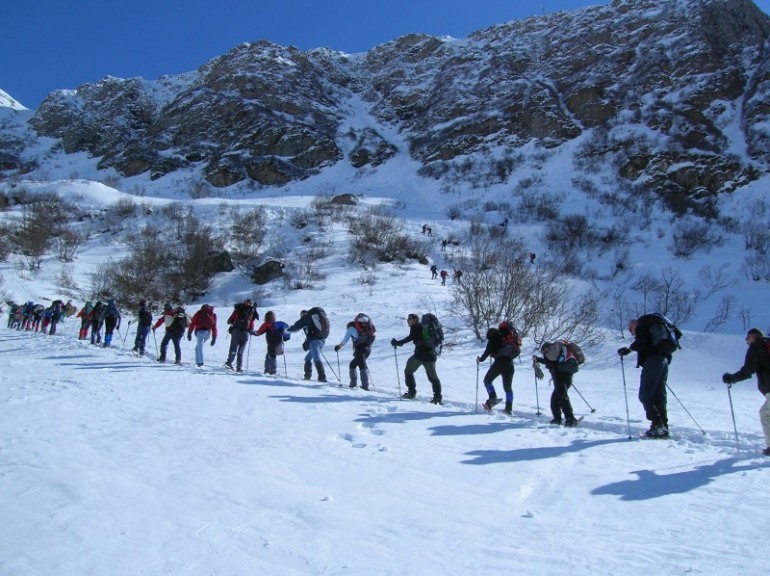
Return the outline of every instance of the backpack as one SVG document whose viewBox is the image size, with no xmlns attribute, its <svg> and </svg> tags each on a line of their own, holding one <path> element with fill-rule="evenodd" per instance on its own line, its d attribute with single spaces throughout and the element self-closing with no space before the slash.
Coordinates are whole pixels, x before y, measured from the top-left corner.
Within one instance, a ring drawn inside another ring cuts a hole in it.
<svg viewBox="0 0 770 576">
<path fill-rule="evenodd" d="M 363 313 L 359 313 L 354 320 L 354 325 L 358 333 L 358 337 L 355 343 L 356 346 L 368 344 L 374 341 L 376 329 L 369 316 Z"/>
<path fill-rule="evenodd" d="M 440 322 L 434 314 L 430 313 L 425 313 L 421 319 L 423 345 L 436 351 L 437 354 L 440 355 L 444 339 L 443 329 Z"/>
<path fill-rule="evenodd" d="M 646 316 L 646 325 L 651 337 L 652 346 L 658 351 L 666 355 L 670 355 L 680 348 L 679 340 L 683 335 L 676 326 L 662 314 L 658 313 L 654 313 Z"/>
<path fill-rule="evenodd" d="M 216 317 L 214 313 L 214 310 L 210 305 L 204 304 L 198 312 L 198 317 L 196 321 L 197 329 L 213 331 L 216 326 Z"/>
<path fill-rule="evenodd" d="M 498 327 L 498 331 L 502 340 L 502 346 L 497 352 L 497 356 L 506 356 L 514 359 L 520 355 L 522 342 L 522 338 L 511 322 L 507 321 L 502 321 Z"/>
<path fill-rule="evenodd" d="M 182 334 L 188 326 L 188 319 L 184 308 L 178 307 L 172 321 L 168 329 L 171 332 Z"/>
<path fill-rule="evenodd" d="M 307 312 L 311 319 L 311 322 L 308 328 L 308 334 L 313 336 L 318 339 L 324 339 L 328 338 L 330 331 L 330 324 L 327 316 L 323 308 L 319 307 L 313 307 Z"/>
<path fill-rule="evenodd" d="M 238 315 L 237 320 L 233 323 L 233 327 L 241 330 L 248 331 L 250 322 L 254 316 L 254 311 L 252 307 L 241 304 L 236 304 L 234 308 Z"/>
<path fill-rule="evenodd" d="M 281 321 L 277 321 L 273 323 L 275 332 L 281 335 L 281 341 L 285 342 L 291 339 L 291 334 L 286 329 L 290 326 L 286 323 Z"/>
<path fill-rule="evenodd" d="M 557 370 L 570 374 L 574 374 L 578 372 L 579 366 L 585 363 L 585 356 L 579 345 L 573 342 L 565 340 L 561 340 L 561 353 L 557 361 Z"/>
<path fill-rule="evenodd" d="M 152 315 L 146 307 L 140 309 L 138 316 L 139 320 L 139 324 L 148 326 L 152 324 Z"/>
</svg>

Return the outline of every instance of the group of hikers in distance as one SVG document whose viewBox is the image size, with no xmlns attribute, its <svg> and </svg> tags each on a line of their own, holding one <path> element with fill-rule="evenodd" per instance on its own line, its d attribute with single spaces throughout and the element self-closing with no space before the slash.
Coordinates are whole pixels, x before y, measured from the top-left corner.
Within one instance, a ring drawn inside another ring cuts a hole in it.
<svg viewBox="0 0 770 576">
<path fill-rule="evenodd" d="M 301 311 L 299 319 L 290 325 L 277 319 L 274 311 L 266 311 L 263 323 L 255 329 L 259 315 L 251 299 L 247 298 L 234 306 L 226 322 L 230 339 L 225 368 L 242 373 L 244 356 L 250 336 L 266 336 L 264 374 L 277 374 L 277 357 L 284 354 L 284 345 L 295 332 L 303 331 L 304 379 L 311 380 L 315 368 L 318 382 L 327 382 L 323 348 L 330 335 L 330 321 L 323 308 L 315 307 Z M 680 348 L 681 331 L 662 314 L 652 313 L 630 320 L 627 328 L 634 341 L 618 350 L 625 388 L 624 357 L 632 352 L 637 353 L 637 367 L 641 368 L 638 395 L 650 427 L 643 435 L 650 438 L 669 438 L 670 434 L 667 404 L 668 372 L 675 351 Z M 137 324 L 133 353 L 137 356 L 144 356 L 148 336 L 162 326 L 164 330 L 156 362 L 166 362 L 169 343 L 173 346 L 176 365 L 181 363 L 181 341 L 186 332 L 188 341 L 196 337 L 195 361 L 198 368 L 204 365 L 204 343 L 215 345 L 217 338 L 217 317 L 212 306 L 204 304 L 190 317 L 182 306 L 164 305 L 163 312 L 154 323 L 148 302 L 141 300 L 136 314 Z M 87 302 L 76 315 L 72 302 L 54 301 L 48 308 L 30 301 L 21 305 L 10 304 L 7 328 L 55 334 L 58 321 L 73 315 L 81 320 L 79 340 L 87 340 L 90 329 L 90 344 L 108 347 L 121 323 L 121 315 L 114 300 Z M 411 342 L 415 347 L 403 370 L 406 389 L 401 398 L 414 399 L 417 393 L 416 372 L 423 367 L 433 392 L 432 404 L 443 404 L 442 384 L 435 368 L 444 342 L 443 328 L 435 315 L 409 313 L 406 319 L 409 332 L 403 339 L 391 338 L 400 389 L 397 348 Z M 476 358 L 477 367 L 488 359 L 493 359 L 482 380 L 489 398 L 480 406 L 488 412 L 504 400 L 503 414 L 512 415 L 514 361 L 521 354 L 522 338 L 513 324 L 506 320 L 487 331 L 485 351 Z M 536 379 L 545 377 L 538 365 L 544 365 L 550 373 L 553 387 L 550 399 L 551 424 L 575 427 L 581 420 L 575 416 L 569 396 L 574 374 L 585 361 L 585 355 L 576 343 L 565 340 L 542 343 L 539 355 L 531 356 Z M 759 413 L 766 445 L 763 454 L 770 456 L 770 340 L 758 328 L 751 328 L 746 335 L 747 350 L 743 366 L 736 372 L 723 374 L 722 379 L 729 387 L 756 374 L 759 390 L 765 399 Z M 376 329 L 369 315 L 361 313 L 347 323 L 343 339 L 333 348 L 337 353 L 351 340 L 354 354 L 348 366 L 350 386 L 370 390 L 371 378 L 367 362 L 376 339 Z M 500 376 L 505 398 L 498 398 L 494 382 Z"/>
</svg>

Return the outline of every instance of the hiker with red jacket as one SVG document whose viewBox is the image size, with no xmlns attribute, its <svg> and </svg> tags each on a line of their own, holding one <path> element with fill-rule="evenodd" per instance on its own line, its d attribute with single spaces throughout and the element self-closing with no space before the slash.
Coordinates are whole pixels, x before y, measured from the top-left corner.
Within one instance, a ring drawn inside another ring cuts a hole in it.
<svg viewBox="0 0 770 576">
<path fill-rule="evenodd" d="M 243 355 L 249 336 L 254 330 L 254 320 L 260 318 L 252 304 L 251 299 L 246 298 L 243 302 L 235 305 L 233 311 L 227 321 L 230 326 L 228 330 L 231 336 L 231 340 L 227 359 L 224 366 L 228 369 L 238 372 L 242 372 Z M 233 360 L 236 360 L 236 367 L 233 366 Z"/>
<path fill-rule="evenodd" d="M 277 355 L 284 355 L 284 341 L 290 339 L 290 335 L 286 331 L 289 325 L 284 322 L 276 320 L 275 311 L 269 311 L 265 313 L 265 318 L 263 323 L 252 335 L 258 336 L 265 334 L 267 345 L 264 366 L 264 373 L 270 375 L 275 375 L 277 371 Z"/>
<path fill-rule="evenodd" d="M 164 363 L 166 359 L 166 354 L 169 342 L 173 343 L 175 354 L 175 364 L 181 364 L 181 350 L 180 341 L 183 336 L 188 323 L 188 318 L 183 307 L 174 308 L 169 302 L 164 305 L 164 313 L 158 320 L 152 328 L 153 332 L 162 325 L 165 325 L 166 331 L 160 345 L 160 353 L 157 362 Z"/>
<path fill-rule="evenodd" d="M 203 347 L 204 343 L 211 337 L 211 346 L 215 345 L 217 336 L 216 315 L 212 306 L 204 304 L 193 316 L 188 328 L 187 339 L 191 342 L 193 333 L 196 335 L 196 344 L 195 351 L 196 365 L 201 368 L 204 364 Z"/>
<path fill-rule="evenodd" d="M 740 370 L 732 374 L 728 373 L 723 374 L 722 379 L 724 383 L 730 385 L 748 379 L 754 374 L 756 374 L 759 392 L 766 398 L 759 411 L 760 419 L 766 444 L 766 448 L 761 452 L 765 455 L 770 456 L 770 360 L 768 348 L 769 343 L 762 331 L 756 328 L 752 328 L 747 332 L 746 341 L 748 346 L 743 365 Z"/>
</svg>

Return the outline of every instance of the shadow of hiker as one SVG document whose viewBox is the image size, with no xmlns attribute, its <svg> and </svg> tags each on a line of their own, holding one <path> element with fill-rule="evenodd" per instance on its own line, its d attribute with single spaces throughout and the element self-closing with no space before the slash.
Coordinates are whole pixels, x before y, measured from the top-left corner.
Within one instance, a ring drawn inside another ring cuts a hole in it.
<svg viewBox="0 0 770 576">
<path fill-rule="evenodd" d="M 474 459 L 460 461 L 461 463 L 475 465 L 482 465 L 553 458 L 567 453 L 576 452 L 603 445 L 628 442 L 624 439 L 613 438 L 611 439 L 590 441 L 581 439 L 573 441 L 569 446 L 555 446 L 506 450 L 477 450 L 466 453 Z"/>
<path fill-rule="evenodd" d="M 636 501 L 647 500 L 668 495 L 685 493 L 707 485 L 719 476 L 747 471 L 766 467 L 766 465 L 749 464 L 736 466 L 739 460 L 731 457 L 711 463 L 697 466 L 693 469 L 669 474 L 660 474 L 652 470 L 640 470 L 632 471 L 637 477 L 633 479 L 611 483 L 594 489 L 591 493 L 597 495 L 615 495 L 626 501 Z"/>
</svg>

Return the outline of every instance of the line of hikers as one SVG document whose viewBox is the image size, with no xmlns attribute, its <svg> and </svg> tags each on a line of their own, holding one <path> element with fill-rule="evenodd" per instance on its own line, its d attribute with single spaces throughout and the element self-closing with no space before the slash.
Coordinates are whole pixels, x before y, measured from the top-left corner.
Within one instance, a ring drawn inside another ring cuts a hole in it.
<svg viewBox="0 0 770 576">
<path fill-rule="evenodd" d="M 276 319 L 275 311 L 267 311 L 262 325 L 254 329 L 260 314 L 248 298 L 235 305 L 227 320 L 230 342 L 225 367 L 236 372 L 243 372 L 243 358 L 250 336 L 266 336 L 264 374 L 277 374 L 277 357 L 284 354 L 284 343 L 296 332 L 303 331 L 304 379 L 310 381 L 314 367 L 319 382 L 327 382 L 322 349 L 330 333 L 330 322 L 323 308 L 315 307 L 301 311 L 300 318 L 290 325 Z M 637 367 L 641 368 L 638 398 L 651 425 L 644 435 L 651 438 L 670 437 L 667 405 L 668 371 L 674 352 L 680 348 L 681 331 L 662 314 L 652 313 L 630 320 L 627 328 L 634 339 L 630 345 L 619 349 L 625 390 L 624 356 L 637 352 Z M 181 363 L 181 341 L 186 331 L 188 341 L 196 337 L 195 358 L 197 367 L 204 366 L 203 345 L 210 340 L 212 347 L 217 341 L 217 318 L 212 306 L 205 304 L 190 318 L 182 306 L 164 305 L 163 313 L 154 324 L 148 304 L 141 299 L 137 315 L 137 328 L 133 351 L 136 356 L 144 356 L 148 334 L 163 326 L 165 330 L 156 361 L 166 362 L 168 345 L 173 344 L 176 365 Z M 409 332 L 405 338 L 391 340 L 398 374 L 397 348 L 411 342 L 415 350 L 407 361 L 404 371 L 406 390 L 402 397 L 409 400 L 416 397 L 415 373 L 422 366 L 432 387 L 434 404 L 443 404 L 441 382 L 436 371 L 436 363 L 444 342 L 443 328 L 434 314 L 419 315 L 410 312 L 406 320 Z M 533 355 L 532 361 L 536 379 L 544 379 L 540 363 L 549 370 L 553 386 L 550 402 L 553 424 L 571 427 L 578 425 L 569 397 L 574 375 L 585 361 L 583 350 L 574 342 L 559 340 L 540 345 L 541 356 Z M 492 362 L 482 379 L 489 398 L 481 405 L 487 412 L 503 400 L 497 396 L 494 381 L 501 377 L 505 398 L 504 414 L 512 414 L 514 361 L 521 353 L 522 338 L 512 322 L 504 321 L 487 331 L 485 351 L 476 358 L 477 366 L 491 357 Z M 725 373 L 721 379 L 729 386 L 756 374 L 759 390 L 766 399 L 759 413 L 767 447 L 762 453 L 770 456 L 770 339 L 753 327 L 746 336 L 748 347 L 743 367 L 735 373 Z M 371 382 L 367 361 L 376 338 L 376 329 L 369 315 L 361 313 L 348 323 L 342 339 L 334 348 L 337 353 L 350 340 L 353 346 L 353 356 L 348 367 L 350 388 L 359 387 L 369 391 Z M 75 307 L 58 299 L 47 308 L 30 302 L 20 306 L 11 305 L 7 327 L 23 330 L 39 330 L 54 335 L 56 324 L 61 318 L 73 315 Z M 103 346 L 110 346 L 114 330 L 120 327 L 120 314 L 113 300 L 93 303 L 87 302 L 75 317 L 81 318 L 80 339 L 86 339 L 91 328 L 91 344 L 100 344 L 102 325 L 105 329 Z"/>
</svg>

